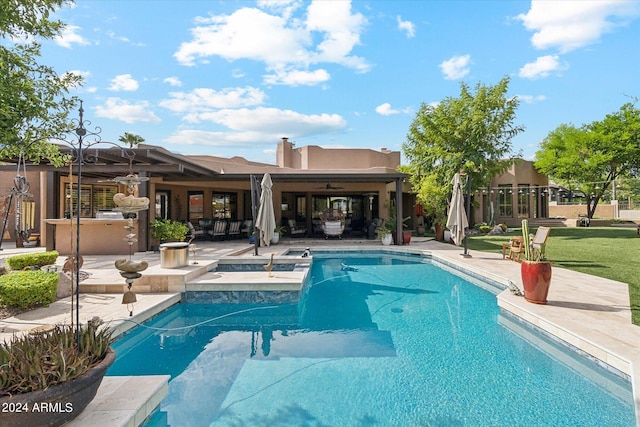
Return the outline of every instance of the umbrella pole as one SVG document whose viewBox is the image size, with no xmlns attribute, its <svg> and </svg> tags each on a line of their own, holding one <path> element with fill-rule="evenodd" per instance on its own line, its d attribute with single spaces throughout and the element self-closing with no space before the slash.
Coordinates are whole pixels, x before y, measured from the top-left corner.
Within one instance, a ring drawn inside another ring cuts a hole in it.
<svg viewBox="0 0 640 427">
<path fill-rule="evenodd" d="M 468 173 L 466 176 L 466 213 L 469 227 L 471 223 L 470 218 L 470 195 L 471 187 L 470 176 Z M 472 257 L 468 252 L 468 231 L 466 231 L 464 239 L 464 251 L 461 255 L 466 258 Z"/>
<path fill-rule="evenodd" d="M 251 193 L 252 211 L 252 228 L 251 232 L 254 237 L 254 256 L 258 256 L 258 240 L 256 237 L 256 226 L 255 228 L 256 222 L 256 194 L 255 176 L 250 174 L 250 189 Z"/>
</svg>

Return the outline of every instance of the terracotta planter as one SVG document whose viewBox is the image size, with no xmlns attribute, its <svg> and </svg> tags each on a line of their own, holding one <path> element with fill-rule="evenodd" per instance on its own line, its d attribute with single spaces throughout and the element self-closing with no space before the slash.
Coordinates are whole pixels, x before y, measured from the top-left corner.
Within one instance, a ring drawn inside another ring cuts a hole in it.
<svg viewBox="0 0 640 427">
<path fill-rule="evenodd" d="M 547 261 L 529 261 L 523 260 L 521 264 L 521 276 L 524 289 L 524 296 L 527 301 L 538 304 L 546 304 L 552 273 L 551 263 Z"/>
<path fill-rule="evenodd" d="M 410 231 L 403 231 L 403 244 L 405 245 L 409 245 L 411 240 L 412 234 L 412 232 Z"/>
<path fill-rule="evenodd" d="M 107 370 L 115 360 L 116 353 L 110 348 L 102 361 L 80 376 L 69 381 L 54 385 L 44 390 L 40 390 L 8 396 L 0 397 L 0 407 L 7 410 L 0 412 L 0 425 L 7 426 L 60 426 L 77 417 L 94 398 L 98 389 Z"/>
<path fill-rule="evenodd" d="M 443 225 L 440 223 L 436 223 L 435 226 L 435 239 L 438 241 L 444 241 L 444 230 L 445 232 Z"/>
</svg>

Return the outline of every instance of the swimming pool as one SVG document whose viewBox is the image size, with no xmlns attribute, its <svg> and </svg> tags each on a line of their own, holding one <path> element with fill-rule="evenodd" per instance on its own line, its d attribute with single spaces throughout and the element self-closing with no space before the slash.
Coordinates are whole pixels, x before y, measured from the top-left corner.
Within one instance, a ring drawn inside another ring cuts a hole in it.
<svg viewBox="0 0 640 427">
<path fill-rule="evenodd" d="M 146 323 L 149 328 L 137 328 L 114 344 L 118 357 L 108 375 L 171 374 L 169 393 L 150 422 L 150 426 L 255 425 L 400 426 L 425 425 L 542 425 L 635 426 L 630 384 L 585 359 L 564 351 L 559 346 L 500 313 L 494 294 L 417 257 L 341 253 L 333 255 L 315 253 L 309 277 L 299 304 L 209 305 L 181 304 Z M 522 337 L 525 333 L 536 337 L 535 347 Z"/>
</svg>

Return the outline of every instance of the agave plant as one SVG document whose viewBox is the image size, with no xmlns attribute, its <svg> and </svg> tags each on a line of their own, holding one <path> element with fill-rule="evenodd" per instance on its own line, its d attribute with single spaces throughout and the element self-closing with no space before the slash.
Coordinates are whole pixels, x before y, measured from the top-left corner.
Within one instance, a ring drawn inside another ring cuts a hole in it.
<svg viewBox="0 0 640 427">
<path fill-rule="evenodd" d="M 526 220 L 522 220 L 522 231 L 524 251 L 524 259 L 528 261 L 532 261 L 537 262 L 546 260 L 546 244 L 542 243 L 535 249 L 533 243 L 534 235 L 529 233 L 528 220 L 524 219 Z"/>
<path fill-rule="evenodd" d="M 79 340 L 76 340 L 76 329 L 69 325 L 56 325 L 52 330 L 36 334 L 26 335 L 14 335 L 9 342 L 5 341 L 0 344 L 0 396 L 16 394 L 45 389 L 55 384 L 63 383 L 81 375 L 104 359 L 109 347 L 113 341 L 112 331 L 102 325 L 101 320 L 88 321 L 86 326 L 81 327 L 79 334 Z"/>
</svg>

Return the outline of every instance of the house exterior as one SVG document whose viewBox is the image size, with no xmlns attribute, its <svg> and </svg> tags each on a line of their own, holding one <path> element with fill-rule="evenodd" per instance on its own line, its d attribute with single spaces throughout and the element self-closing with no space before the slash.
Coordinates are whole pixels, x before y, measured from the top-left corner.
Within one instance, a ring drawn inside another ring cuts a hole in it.
<svg viewBox="0 0 640 427">
<path fill-rule="evenodd" d="M 488 188 L 477 190 L 473 197 L 479 207 L 474 214 L 474 222 L 497 223 L 503 223 L 509 226 L 520 226 L 522 219 L 541 219 L 549 217 L 549 202 L 550 197 L 548 177 L 538 172 L 531 161 L 517 160 L 506 172 L 493 178 Z"/>
<path fill-rule="evenodd" d="M 276 164 L 253 162 L 240 157 L 225 158 L 207 155 L 179 155 L 157 146 L 142 144 L 131 150 L 109 148 L 91 149 L 92 162 L 83 164 L 79 204 L 76 167 L 55 168 L 49 165 L 27 165 L 26 175 L 31 187 L 31 200 L 35 201 L 35 221 L 31 232 L 39 234 L 41 244 L 64 253 L 71 251 L 73 230 L 69 228 L 79 206 L 82 228 L 94 237 L 99 236 L 100 244 L 90 248 L 98 253 L 129 253 L 125 241 L 127 220 L 97 218 L 114 207 L 113 194 L 126 192 L 126 187 L 114 181 L 114 177 L 134 174 L 145 179 L 136 187 L 136 196 L 148 197 L 151 201 L 149 210 L 140 211 L 132 222 L 137 239 L 133 250 L 140 251 L 148 250 L 152 244 L 149 234 L 149 221 L 156 218 L 165 218 L 197 224 L 215 220 L 239 221 L 253 219 L 258 195 L 251 188 L 257 188 L 263 175 L 268 172 L 271 177 L 276 224 L 306 230 L 305 236 L 323 235 L 318 222 L 328 211 L 341 213 L 348 224 L 346 231 L 351 235 L 373 238 L 370 225 L 374 220 L 388 218 L 392 206 L 397 207 L 396 218 L 410 217 L 406 224 L 410 230 L 422 222 L 406 175 L 397 171 L 401 161 L 400 152 L 384 149 L 328 149 L 316 146 L 297 146 L 286 138 L 282 138 L 277 147 Z M 474 222 L 488 222 L 493 211 L 496 221 L 514 225 L 524 216 L 540 218 L 547 216 L 548 206 L 542 189 L 547 185 L 547 178 L 537 173 L 530 162 L 523 162 L 493 180 L 489 188 L 473 195 L 478 207 L 472 213 Z M 8 195 L 16 173 L 14 165 L 0 166 L 0 195 Z M 11 239 L 15 239 L 15 222 L 10 214 L 7 229 Z"/>
<path fill-rule="evenodd" d="M 27 177 L 33 191 L 31 199 L 36 202 L 36 222 L 32 231 L 40 235 L 41 243 L 51 249 L 69 251 L 70 232 L 56 233 L 56 228 L 68 227 L 64 220 L 75 216 L 79 205 L 82 229 L 92 229 L 90 234 L 103 236 L 106 225 L 112 226 L 113 241 L 109 244 L 102 242 L 102 248 L 92 249 L 113 253 L 112 244 L 127 250 L 123 243 L 126 221 L 121 223 L 110 219 L 98 219 L 99 213 L 114 208 L 113 195 L 119 192 L 126 193 L 126 187 L 113 181 L 115 177 L 132 173 L 147 179 L 138 186 L 135 195 L 151 199 L 150 210 L 138 212 L 134 224 L 138 240 L 134 250 L 147 250 L 151 243 L 148 234 L 148 222 L 157 217 L 190 222 L 197 225 L 202 219 L 245 220 L 253 218 L 252 181 L 256 187 L 265 173 L 270 173 L 273 183 L 273 197 L 277 224 L 288 225 L 291 219 L 310 236 L 317 232 L 316 219 L 328 209 L 342 211 L 350 224 L 348 232 L 366 237 L 367 226 L 373 219 L 387 217 L 392 198 L 413 207 L 413 200 L 405 175 L 397 171 L 400 161 L 400 153 L 384 149 L 379 151 L 367 149 L 325 149 L 314 146 L 296 148 L 286 137 L 278 145 L 277 164 L 252 162 L 240 157 L 224 158 L 206 155 L 178 155 L 160 147 L 141 144 L 132 150 L 104 149 L 91 149 L 92 162 L 83 164 L 80 200 L 78 204 L 76 167 L 70 172 L 68 167 L 57 168 L 47 165 L 27 165 Z M 1 192 L 8 195 L 15 175 L 15 166 L 0 166 Z M 15 224 L 11 215 L 7 226 L 11 239 L 15 239 Z M 133 153 L 130 157 L 125 151 Z"/>
</svg>

